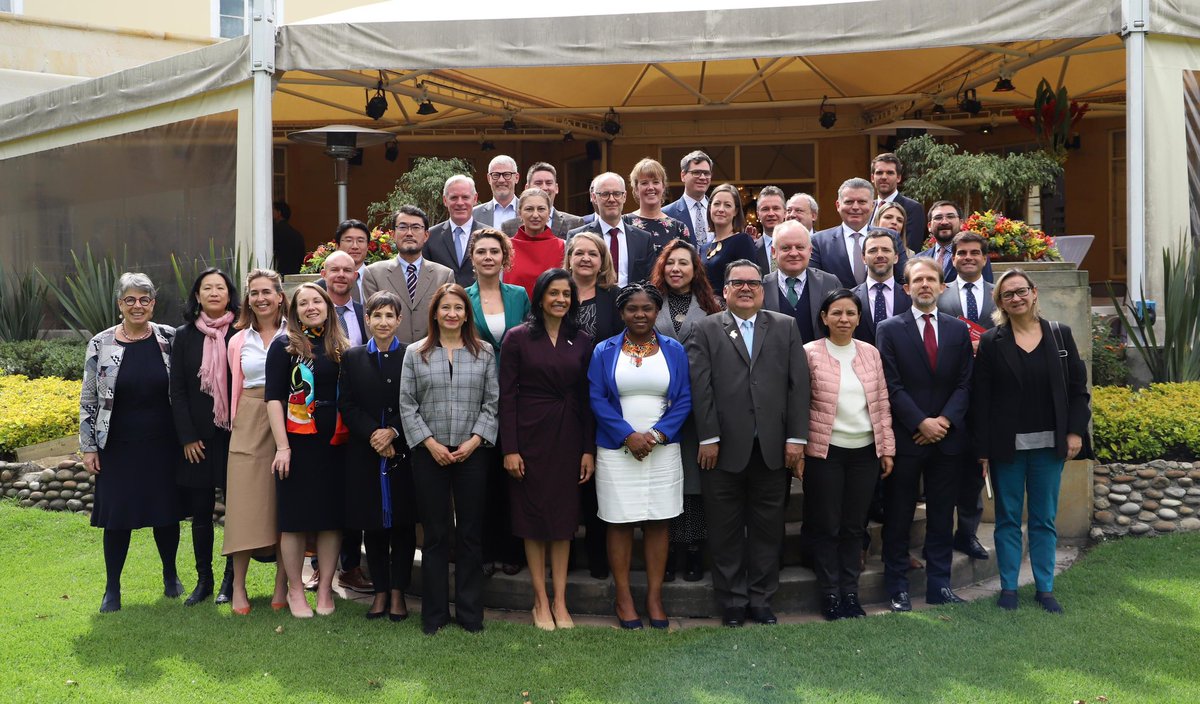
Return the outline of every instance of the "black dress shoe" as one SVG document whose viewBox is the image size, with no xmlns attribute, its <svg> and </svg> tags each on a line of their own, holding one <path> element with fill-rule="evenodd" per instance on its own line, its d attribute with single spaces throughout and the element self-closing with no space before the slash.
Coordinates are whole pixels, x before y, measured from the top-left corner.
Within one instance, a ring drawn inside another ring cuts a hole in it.
<svg viewBox="0 0 1200 704">
<path fill-rule="evenodd" d="M 99 611 L 102 613 L 109 613 L 121 610 L 121 596 L 119 590 L 110 590 L 105 592 Z"/>
<path fill-rule="evenodd" d="M 893 612 L 901 613 L 913 611 L 910 598 L 908 592 L 899 592 L 891 596 L 890 601 L 890 607 Z"/>
<path fill-rule="evenodd" d="M 843 617 L 848 618 L 858 618 L 865 617 L 866 614 L 859 601 L 858 593 L 848 593 L 843 596 L 841 601 L 842 613 Z"/>
<path fill-rule="evenodd" d="M 210 574 L 207 578 L 201 577 L 193 591 L 184 602 L 185 606 L 193 606 L 202 602 L 212 595 L 213 592 L 214 582 Z"/>
<path fill-rule="evenodd" d="M 957 595 L 948 587 L 943 587 L 934 592 L 928 593 L 926 599 L 927 604 L 931 605 L 952 604 L 965 603 L 965 601 Z"/>
<path fill-rule="evenodd" d="M 589 572 L 592 578 L 599 580 L 605 580 L 609 578 L 609 570 L 606 564 L 605 565 L 593 567 L 589 567 Z"/>
<path fill-rule="evenodd" d="M 684 581 L 691 582 L 701 581 L 704 575 L 703 556 L 702 547 L 699 545 L 690 545 L 686 551 L 685 560 L 685 572 L 683 576 Z"/>
<path fill-rule="evenodd" d="M 519 573 L 522 568 L 520 564 L 514 563 L 502 563 L 501 570 L 505 575 L 513 576 Z"/>
<path fill-rule="evenodd" d="M 168 598 L 177 598 L 184 593 L 184 587 L 176 575 L 171 577 L 164 577 L 164 596 Z M 211 594 L 211 585 L 210 592 Z"/>
<path fill-rule="evenodd" d="M 996 604 L 1003 609 L 1012 611 L 1017 610 L 1019 605 L 1018 594 L 1017 590 L 1002 590 Z"/>
<path fill-rule="evenodd" d="M 1063 609 L 1051 592 L 1035 592 L 1035 599 L 1042 607 L 1046 612 L 1054 614 L 1060 614 L 1064 613 Z"/>
<path fill-rule="evenodd" d="M 422 626 L 423 633 L 430 636 L 434 635 L 448 624 L 444 623 L 435 624 L 423 623 Z"/>
<path fill-rule="evenodd" d="M 232 565 L 231 561 L 227 563 L 226 569 L 216 596 L 215 603 L 219 605 L 232 602 L 233 580 L 233 574 Z"/>
<path fill-rule="evenodd" d="M 496 566 L 495 563 L 489 562 L 485 562 L 482 567 L 483 574 L 485 578 L 489 578 L 493 576 L 496 570 Z"/>
<path fill-rule="evenodd" d="M 833 621 L 838 620 L 844 617 L 839 596 L 836 594 L 827 594 L 822 597 L 821 615 L 828 621 Z"/>
<path fill-rule="evenodd" d="M 749 607 L 748 614 L 750 619 L 760 624 L 767 625 L 773 625 L 778 623 L 778 619 L 770 607 Z"/>
<path fill-rule="evenodd" d="M 956 537 L 954 543 L 954 550 L 961 552 L 976 560 L 985 560 L 989 559 L 989 552 L 981 544 L 975 536 L 968 537 Z"/>
<path fill-rule="evenodd" d="M 742 607 L 728 607 L 723 610 L 722 621 L 722 625 L 729 627 L 740 627 L 744 624 L 746 615 L 746 609 Z"/>
<path fill-rule="evenodd" d="M 470 623 L 464 622 L 459 623 L 460 627 L 465 631 L 469 633 L 481 633 L 484 629 L 484 625 L 482 621 L 480 622 L 474 622 Z"/>
</svg>

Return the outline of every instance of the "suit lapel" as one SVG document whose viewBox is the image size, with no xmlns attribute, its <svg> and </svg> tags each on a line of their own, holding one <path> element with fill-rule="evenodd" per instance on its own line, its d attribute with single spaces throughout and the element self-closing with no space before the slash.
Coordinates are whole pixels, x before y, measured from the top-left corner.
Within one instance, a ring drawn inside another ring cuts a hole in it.
<svg viewBox="0 0 1200 704">
<path fill-rule="evenodd" d="M 407 285 L 405 272 L 408 263 L 402 259 L 398 258 L 392 260 L 393 264 L 388 273 L 388 278 L 401 301 L 403 305 L 407 305 L 411 311 L 415 304 L 407 294 Z"/>
<path fill-rule="evenodd" d="M 838 264 L 845 272 L 848 279 L 854 279 L 853 267 L 849 259 L 846 248 L 844 228 L 840 227 L 834 236 L 834 241 L 835 245 L 833 254 Z"/>
<path fill-rule="evenodd" d="M 765 277 L 764 282 L 764 309 L 777 311 L 781 310 L 779 288 L 778 284 L 779 276 L 778 272 L 772 272 Z"/>
<path fill-rule="evenodd" d="M 920 359 L 926 370 L 932 375 L 936 372 L 931 365 L 925 349 L 921 328 L 914 316 L 910 313 L 903 319 L 910 338 L 910 342 L 914 345 Z M 939 347 L 939 356 L 940 354 L 940 345 Z"/>
<path fill-rule="evenodd" d="M 751 356 L 751 368 L 758 358 L 765 343 L 765 339 L 768 333 L 769 322 L 769 318 L 760 311 L 757 316 L 754 328 L 753 353 Z"/>
<path fill-rule="evenodd" d="M 724 326 L 727 337 L 747 366 L 751 367 L 751 357 L 748 353 L 739 328 L 739 323 L 737 318 L 727 311 L 724 314 Z"/>
<path fill-rule="evenodd" d="M 1005 325 L 997 333 L 997 343 L 1004 361 L 1008 365 L 1013 376 L 1019 385 L 1022 385 L 1022 375 L 1020 370 L 1019 353 L 1011 327 Z"/>
</svg>

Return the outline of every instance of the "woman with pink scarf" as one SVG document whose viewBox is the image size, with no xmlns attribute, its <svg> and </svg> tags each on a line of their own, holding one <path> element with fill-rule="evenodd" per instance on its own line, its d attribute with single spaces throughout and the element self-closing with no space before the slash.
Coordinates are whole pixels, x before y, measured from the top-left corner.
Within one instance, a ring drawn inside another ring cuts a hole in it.
<svg viewBox="0 0 1200 704">
<path fill-rule="evenodd" d="M 226 273 L 210 267 L 199 274 L 187 299 L 184 317 L 187 322 L 177 329 L 171 352 L 170 386 L 172 412 L 178 439 L 183 448 L 176 475 L 185 514 L 193 517 L 192 538 L 198 584 L 184 603 L 190 607 L 210 597 L 214 589 L 213 558 L 215 489 L 225 489 L 230 433 L 230 377 L 227 354 L 228 341 L 236 332 L 233 323 L 238 311 L 238 299 L 234 283 Z M 217 603 L 228 603 L 231 597 L 233 570 L 228 558 Z"/>
</svg>

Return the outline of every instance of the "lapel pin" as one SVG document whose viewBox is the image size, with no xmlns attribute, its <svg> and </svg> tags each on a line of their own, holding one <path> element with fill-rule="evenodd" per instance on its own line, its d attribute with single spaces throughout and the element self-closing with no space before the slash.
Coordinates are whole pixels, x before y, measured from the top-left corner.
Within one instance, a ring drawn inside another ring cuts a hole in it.
<svg viewBox="0 0 1200 704">
<path fill-rule="evenodd" d="M 729 335 L 730 335 L 731 339 L 737 339 L 738 337 L 736 330 L 734 331 L 730 331 Z"/>
</svg>

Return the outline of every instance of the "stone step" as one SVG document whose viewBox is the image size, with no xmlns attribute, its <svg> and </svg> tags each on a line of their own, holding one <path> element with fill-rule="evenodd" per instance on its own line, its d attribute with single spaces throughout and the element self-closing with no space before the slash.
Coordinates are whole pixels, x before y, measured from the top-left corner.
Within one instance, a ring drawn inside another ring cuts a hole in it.
<svg viewBox="0 0 1200 704">
<path fill-rule="evenodd" d="M 669 615 L 682 617 L 719 617 L 719 612 L 713 600 L 711 576 L 707 571 L 703 580 L 689 583 L 680 579 L 664 585 L 664 605 Z M 819 596 L 813 571 L 797 565 L 787 565 L 781 572 L 779 589 L 773 600 L 774 609 L 781 613 L 812 613 L 818 609 Z M 586 569 L 575 569 L 568 576 L 567 599 L 573 613 L 606 615 L 612 612 L 614 594 L 612 579 L 598 580 L 590 577 Z M 490 608 L 525 611 L 530 608 L 532 597 L 528 570 L 524 569 L 516 575 L 508 576 L 499 571 L 486 581 L 484 602 Z M 955 588 L 979 582 L 997 574 L 991 523 L 980 525 L 979 538 L 991 555 L 987 561 L 975 561 L 955 551 L 952 569 L 952 584 Z M 869 556 L 860 580 L 860 600 L 865 604 L 886 602 L 889 597 L 884 588 L 882 564 L 876 550 Z M 631 586 L 640 611 L 645 598 L 646 582 L 644 570 L 631 572 Z M 926 577 L 924 569 L 908 572 L 914 598 L 924 594 Z M 422 585 L 419 556 L 410 591 L 419 596 Z M 924 518 L 922 506 L 920 528 L 914 525 L 914 534 L 924 535 Z M 912 542 L 910 553 L 920 556 L 920 542 Z M 873 545 L 878 545 L 876 524 Z"/>
</svg>

